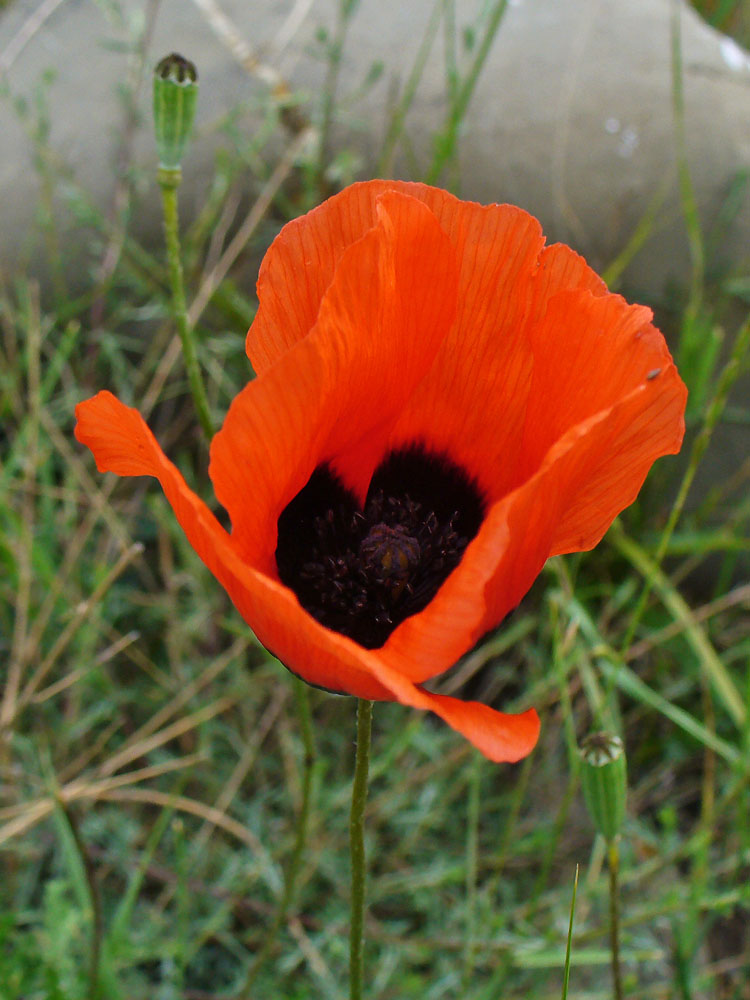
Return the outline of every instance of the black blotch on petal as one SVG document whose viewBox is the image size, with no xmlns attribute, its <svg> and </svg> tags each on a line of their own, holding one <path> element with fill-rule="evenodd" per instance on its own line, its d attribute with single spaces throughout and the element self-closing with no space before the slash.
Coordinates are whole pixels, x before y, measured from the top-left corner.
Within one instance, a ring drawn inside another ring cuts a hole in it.
<svg viewBox="0 0 750 1000">
<path fill-rule="evenodd" d="M 374 473 L 363 508 L 327 465 L 320 466 L 279 517 L 276 559 L 280 580 L 294 591 L 303 607 L 320 623 L 351 638 L 367 648 L 379 648 L 401 622 L 425 608 L 449 574 L 457 566 L 469 541 L 477 534 L 485 513 L 485 502 L 478 487 L 468 474 L 453 462 L 416 444 L 390 453 Z"/>
</svg>

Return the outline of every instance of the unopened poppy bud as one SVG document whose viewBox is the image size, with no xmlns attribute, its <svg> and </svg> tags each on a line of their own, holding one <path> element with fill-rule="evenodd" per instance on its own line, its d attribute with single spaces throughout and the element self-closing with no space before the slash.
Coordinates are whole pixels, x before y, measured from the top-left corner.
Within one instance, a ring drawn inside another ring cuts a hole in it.
<svg viewBox="0 0 750 1000">
<path fill-rule="evenodd" d="M 172 53 L 161 60 L 155 68 L 153 80 L 153 102 L 155 135 L 161 171 L 179 171 L 183 155 L 192 130 L 198 89 L 196 68 L 191 62 L 178 54 Z"/>
<path fill-rule="evenodd" d="M 625 753 L 622 741 L 618 736 L 605 732 L 599 732 L 588 736 L 581 745 L 582 771 L 582 781 L 584 796 L 589 813 L 598 832 L 602 834 L 608 843 L 612 842 L 619 832 L 624 818 L 627 786 Z"/>
</svg>

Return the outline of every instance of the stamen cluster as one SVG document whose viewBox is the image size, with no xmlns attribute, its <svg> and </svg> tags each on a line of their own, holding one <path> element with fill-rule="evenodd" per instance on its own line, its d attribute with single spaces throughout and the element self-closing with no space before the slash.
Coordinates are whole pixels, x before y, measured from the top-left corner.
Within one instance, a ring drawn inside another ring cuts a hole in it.
<svg viewBox="0 0 750 1000">
<path fill-rule="evenodd" d="M 280 515 L 276 559 L 281 580 L 295 592 L 303 607 L 320 623 L 372 649 L 382 646 L 396 626 L 408 617 L 423 610 L 461 558 L 481 522 L 481 503 L 477 492 L 460 469 L 412 450 L 393 455 L 376 471 L 363 510 L 326 465 L 317 469 L 306 486 Z"/>
</svg>

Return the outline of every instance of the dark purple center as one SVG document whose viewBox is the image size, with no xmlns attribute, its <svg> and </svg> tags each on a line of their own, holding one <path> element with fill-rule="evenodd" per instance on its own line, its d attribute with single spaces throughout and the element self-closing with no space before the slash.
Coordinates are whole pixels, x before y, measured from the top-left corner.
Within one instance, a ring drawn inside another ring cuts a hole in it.
<svg viewBox="0 0 750 1000">
<path fill-rule="evenodd" d="M 281 513 L 278 521 L 277 564 L 280 580 L 295 592 L 302 606 L 320 623 L 351 638 L 370 650 L 382 646 L 399 623 L 423 610 L 461 559 L 466 546 L 479 530 L 486 508 L 480 489 L 464 471 L 449 460 L 416 446 L 392 452 L 374 472 L 363 508 L 327 465 L 318 466 L 307 484 Z"/>
</svg>

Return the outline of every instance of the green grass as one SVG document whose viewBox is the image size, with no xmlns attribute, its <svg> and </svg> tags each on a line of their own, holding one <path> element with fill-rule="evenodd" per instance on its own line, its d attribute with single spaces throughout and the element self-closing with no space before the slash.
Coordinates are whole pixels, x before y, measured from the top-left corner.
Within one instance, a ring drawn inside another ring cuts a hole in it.
<svg viewBox="0 0 750 1000">
<path fill-rule="evenodd" d="M 74 403 L 103 386 L 137 405 L 190 483 L 209 500 L 206 460 L 170 316 L 167 272 L 161 245 L 146 245 L 95 207 L 48 147 L 44 84 L 34 105 L 22 107 L 49 205 L 58 198 L 91 235 L 89 257 L 72 282 L 61 252 L 68 232 L 46 212 L 29 246 L 49 277 L 41 289 L 20 271 L 0 276 L 0 785 L 0 1000 L 113 1000 L 346 997 L 349 906 L 348 823 L 355 727 L 354 700 L 310 691 L 315 755 L 311 755 L 292 678 L 255 640 L 186 541 L 153 482 L 101 476 L 72 436 Z M 536 704 L 544 721 L 540 746 L 519 766 L 492 766 L 438 721 L 386 703 L 375 705 L 366 840 L 369 868 L 366 955 L 367 996 L 375 1000 L 496 1000 L 502 998 L 601 1000 L 610 997 L 607 861 L 585 815 L 578 780 L 577 740 L 603 721 L 622 731 L 629 755 L 630 798 L 620 852 L 621 955 L 627 998 L 649 1000 L 744 1000 L 750 978 L 750 462 L 700 496 L 693 487 L 723 421 L 750 421 L 747 402 L 731 390 L 748 367 L 747 272 L 715 273 L 709 240 L 693 214 L 688 173 L 681 185 L 693 252 L 693 281 L 665 315 L 693 399 L 682 458 L 659 461 L 640 497 L 593 553 L 553 560 L 520 608 L 458 666 L 462 693 L 507 708 Z M 328 101 L 317 109 L 286 93 L 262 106 L 264 125 L 250 138 L 227 108 L 226 144 L 201 213 L 183 233 L 188 301 L 213 412 L 219 418 L 250 374 L 242 343 L 255 309 L 252 274 L 273 233 L 352 172 L 346 151 L 332 149 L 327 131 L 336 113 L 336 67 L 353 3 L 321 44 L 330 64 Z M 481 69 L 485 42 L 502 29 L 502 3 L 490 5 L 446 66 L 449 107 L 424 175 L 450 184 L 461 119 Z M 382 152 L 387 165 L 421 70 L 419 61 L 406 78 Z M 285 892 L 309 787 L 309 828 L 291 899 Z M 709 359 L 695 349 L 697 334 L 722 327 L 725 349 Z M 450 2 L 426 29 L 425 47 L 454 17 Z M 704 13 L 744 23 L 741 6 L 716 3 Z M 261 195 L 246 208 L 239 193 L 250 168 Z M 123 174 L 130 219 L 144 209 Z M 647 242 L 652 219 L 645 219 L 628 254 Z M 571 896 L 577 864 L 581 866 L 573 921 Z"/>
</svg>

